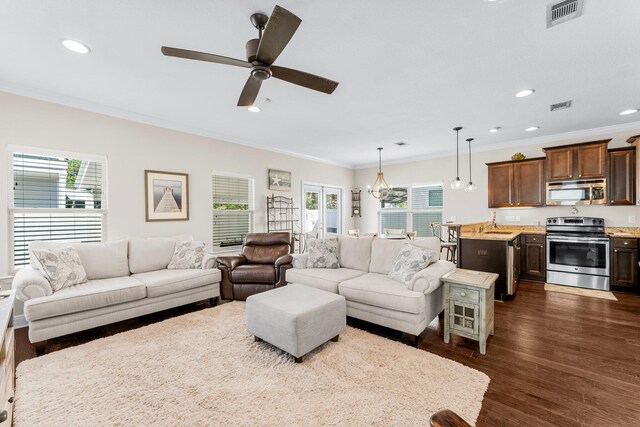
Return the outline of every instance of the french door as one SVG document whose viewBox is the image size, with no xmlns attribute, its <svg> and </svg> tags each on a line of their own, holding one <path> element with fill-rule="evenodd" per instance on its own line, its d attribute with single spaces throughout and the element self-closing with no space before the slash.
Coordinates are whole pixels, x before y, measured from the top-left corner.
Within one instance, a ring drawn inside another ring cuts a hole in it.
<svg viewBox="0 0 640 427">
<path fill-rule="evenodd" d="M 325 237 L 326 233 L 332 233 L 341 234 L 343 231 L 342 227 L 343 221 L 343 190 L 337 187 L 303 184 L 303 229 L 306 239 L 313 238 L 321 238 Z"/>
</svg>

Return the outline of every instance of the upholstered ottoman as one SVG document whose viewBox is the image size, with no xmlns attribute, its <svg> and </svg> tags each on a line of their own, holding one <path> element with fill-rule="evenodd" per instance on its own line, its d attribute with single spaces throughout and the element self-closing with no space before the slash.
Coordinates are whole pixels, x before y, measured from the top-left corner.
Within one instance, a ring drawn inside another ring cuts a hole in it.
<svg viewBox="0 0 640 427">
<path fill-rule="evenodd" d="M 346 328 L 346 302 L 343 296 L 301 285 L 291 284 L 286 286 L 249 296 L 246 301 L 247 323 L 247 331 L 255 336 L 256 340 L 263 340 L 293 355 L 297 363 L 302 362 L 302 357 L 313 349 L 330 340 L 337 341 L 339 336 Z"/>
</svg>

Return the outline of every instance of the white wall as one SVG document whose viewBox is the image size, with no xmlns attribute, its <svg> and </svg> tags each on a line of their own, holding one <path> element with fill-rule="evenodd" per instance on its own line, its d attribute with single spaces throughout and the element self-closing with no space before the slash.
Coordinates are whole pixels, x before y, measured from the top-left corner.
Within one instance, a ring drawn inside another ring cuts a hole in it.
<svg viewBox="0 0 640 427">
<path fill-rule="evenodd" d="M 255 231 L 263 231 L 266 227 L 266 196 L 272 193 L 268 188 L 267 172 L 269 168 L 292 171 L 292 191 L 276 193 L 294 197 L 296 205 L 300 206 L 302 181 L 343 186 L 347 195 L 353 186 L 354 170 L 313 161 L 151 126 L 0 92 L 0 202 L 0 276 L 7 274 L 9 270 L 7 207 L 7 190 L 11 179 L 7 170 L 7 145 L 38 147 L 106 156 L 108 161 L 108 239 L 117 239 L 129 236 L 163 236 L 189 233 L 199 240 L 210 242 L 212 226 L 211 197 L 211 171 L 225 171 L 250 175 L 255 178 L 256 200 Z M 144 186 L 144 169 L 189 173 L 190 195 L 190 221 L 145 223 Z M 346 197 L 345 228 L 353 228 L 350 213 L 350 197 Z"/>
<path fill-rule="evenodd" d="M 609 148 L 628 146 L 626 140 L 631 136 L 640 133 L 640 129 L 618 133 L 600 134 L 596 132 L 586 137 L 568 139 L 560 137 L 553 141 L 529 146 L 472 153 L 473 181 L 479 186 L 477 191 L 470 193 L 452 190 L 448 185 L 455 177 L 456 168 L 455 157 L 438 158 L 399 164 L 385 165 L 383 160 L 383 170 L 385 178 L 390 185 L 444 183 L 444 208 L 443 217 L 446 222 L 454 218 L 459 222 L 468 222 L 489 221 L 492 210 L 497 212 L 498 223 L 521 225 L 544 225 L 544 220 L 548 217 L 569 215 L 569 207 L 549 207 L 522 209 L 488 209 L 488 169 L 485 163 L 509 160 L 514 153 L 521 152 L 529 158 L 544 156 L 543 147 L 562 145 L 612 138 Z M 378 225 L 378 204 L 376 199 L 366 194 L 367 185 L 371 185 L 376 177 L 377 168 L 356 169 L 356 186 L 363 190 L 362 203 L 362 218 L 358 218 L 355 225 L 363 232 L 376 232 Z M 640 226 L 640 206 L 578 206 L 579 215 L 601 217 L 605 218 L 608 226 Z M 460 157 L 460 179 L 466 182 L 469 178 L 467 148 L 467 142 L 461 142 L 460 151 L 466 155 Z M 506 222 L 507 216 L 520 216 L 520 221 Z M 637 223 L 629 223 L 628 218 L 631 214 L 637 216 Z M 453 132 L 451 144 L 455 144 Z"/>
</svg>

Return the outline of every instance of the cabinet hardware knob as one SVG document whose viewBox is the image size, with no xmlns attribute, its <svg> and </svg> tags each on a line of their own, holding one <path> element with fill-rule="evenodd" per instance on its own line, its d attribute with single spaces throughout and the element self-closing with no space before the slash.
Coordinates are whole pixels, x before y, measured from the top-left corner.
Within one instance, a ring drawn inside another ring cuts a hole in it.
<svg viewBox="0 0 640 427">
<path fill-rule="evenodd" d="M 14 401 L 14 396 L 13 396 L 8 399 L 8 403 L 13 403 Z"/>
<path fill-rule="evenodd" d="M 610 203 L 614 203 L 614 200 L 611 200 Z"/>
<path fill-rule="evenodd" d="M 0 412 L 0 424 L 8 419 L 8 412 L 5 410 L 4 410 Z"/>
<path fill-rule="evenodd" d="M 624 242 L 624 245 L 628 245 L 630 243 L 628 242 Z"/>
<path fill-rule="evenodd" d="M 462 291 L 461 296 L 465 297 L 463 296 L 466 296 L 466 294 L 467 293 L 463 292 Z"/>
<path fill-rule="evenodd" d="M 619 251 L 617 249 L 613 251 L 617 253 Z"/>
</svg>

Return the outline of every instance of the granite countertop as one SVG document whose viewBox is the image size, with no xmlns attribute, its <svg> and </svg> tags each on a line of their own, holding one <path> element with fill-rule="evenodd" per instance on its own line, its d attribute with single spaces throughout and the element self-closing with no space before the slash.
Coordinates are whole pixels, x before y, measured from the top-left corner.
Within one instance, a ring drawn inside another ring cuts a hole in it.
<svg viewBox="0 0 640 427">
<path fill-rule="evenodd" d="M 521 235 L 545 235 L 546 233 L 544 226 L 534 226 L 502 225 L 498 224 L 495 228 L 489 228 L 482 233 L 478 231 L 478 225 L 474 225 L 473 229 L 462 230 L 460 234 L 460 239 L 474 239 L 487 240 L 510 241 Z M 640 227 L 605 227 L 606 234 L 611 237 L 630 238 L 636 238 L 640 239 Z"/>
</svg>

